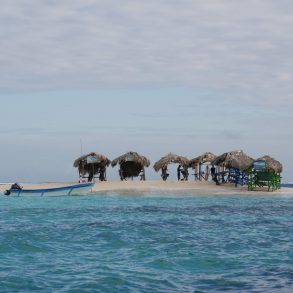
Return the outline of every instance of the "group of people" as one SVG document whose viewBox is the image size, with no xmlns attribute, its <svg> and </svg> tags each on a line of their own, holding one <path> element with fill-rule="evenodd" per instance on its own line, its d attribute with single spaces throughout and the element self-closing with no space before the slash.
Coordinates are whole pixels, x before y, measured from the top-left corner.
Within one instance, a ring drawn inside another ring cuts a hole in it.
<svg viewBox="0 0 293 293">
<path fill-rule="evenodd" d="M 188 169 L 183 167 L 179 164 L 178 168 L 177 169 L 177 177 L 178 181 L 188 181 L 188 178 L 189 174 Z M 216 171 L 216 168 L 212 165 L 210 172 L 212 179 L 217 185 L 220 185 Z M 168 172 L 167 166 L 163 166 L 165 167 L 162 167 L 162 172 L 161 176 L 164 181 L 166 181 L 170 174 Z M 207 168 L 207 173 L 205 179 L 207 182 L 208 178 L 209 173 Z M 182 179 L 181 177 L 182 175 Z"/>
<path fill-rule="evenodd" d="M 97 171 L 99 181 L 107 181 L 106 176 L 106 167 L 102 165 L 98 169 L 98 173 Z M 94 176 L 95 170 L 91 170 L 88 175 L 88 177 L 84 177 L 84 174 L 80 174 L 80 178 L 79 182 L 84 184 L 85 180 L 84 178 L 87 178 L 87 182 L 92 182 L 94 180 Z"/>
<path fill-rule="evenodd" d="M 177 169 L 177 175 L 178 181 L 188 181 L 189 172 L 188 171 L 187 167 L 182 167 L 180 164 Z M 164 181 L 166 181 L 170 174 L 169 175 L 167 166 L 165 166 L 161 168 L 162 172 L 161 176 Z M 181 176 L 182 174 L 182 178 L 181 180 Z"/>
<path fill-rule="evenodd" d="M 188 169 L 187 167 L 183 167 L 180 163 L 177 169 L 177 177 L 178 181 L 188 181 L 189 174 Z M 106 168 L 103 166 L 101 166 L 98 171 L 98 177 L 100 181 L 106 181 Z M 218 174 L 216 173 L 216 169 L 213 165 L 210 170 L 210 173 L 213 181 L 218 185 L 220 185 L 218 178 Z M 167 166 L 165 166 L 161 168 L 162 172 L 161 176 L 164 181 L 166 181 L 170 175 L 168 172 L 168 170 Z M 122 170 L 120 168 L 119 173 L 121 181 L 126 180 L 126 177 Z M 90 171 L 87 182 L 92 182 L 94 178 L 94 173 Z M 142 170 L 139 175 L 140 176 L 140 180 L 143 181 L 145 180 L 145 174 L 143 170 Z M 84 178 L 83 174 L 80 174 L 80 182 L 84 182 Z M 209 173 L 207 166 L 207 169 L 205 179 L 207 182 Z"/>
<path fill-rule="evenodd" d="M 189 173 L 187 168 L 185 167 L 184 169 L 180 164 L 177 169 L 177 175 L 178 181 L 188 181 L 188 179 Z M 181 176 L 182 174 L 183 178 L 181 180 Z"/>
<path fill-rule="evenodd" d="M 177 169 L 177 177 L 178 181 L 188 181 L 189 172 L 188 171 L 187 167 L 183 167 L 179 164 L 178 168 Z M 218 178 L 218 174 L 217 174 L 215 166 L 212 165 L 210 172 L 212 179 L 216 184 L 216 185 L 220 185 Z M 162 172 L 161 176 L 164 181 L 166 181 L 170 174 L 169 175 L 167 166 L 165 166 L 161 168 Z M 209 171 L 207 167 L 207 173 L 205 177 L 206 182 L 208 179 Z"/>
<path fill-rule="evenodd" d="M 119 171 L 120 180 L 123 181 L 127 181 L 127 177 L 130 177 L 133 181 L 133 177 L 136 177 L 134 176 L 127 176 L 127 173 L 126 175 L 122 168 L 120 168 Z M 142 168 L 138 175 L 140 179 L 140 181 L 145 181 L 146 179 L 145 172 L 143 168 Z"/>
</svg>

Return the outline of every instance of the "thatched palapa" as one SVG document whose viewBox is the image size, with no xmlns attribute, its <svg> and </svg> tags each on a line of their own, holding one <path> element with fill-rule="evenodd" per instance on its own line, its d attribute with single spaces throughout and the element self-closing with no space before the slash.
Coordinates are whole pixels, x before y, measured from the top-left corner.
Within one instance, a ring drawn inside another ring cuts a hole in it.
<svg viewBox="0 0 293 293">
<path fill-rule="evenodd" d="M 217 157 L 217 156 L 210 152 L 206 152 L 203 154 L 202 155 L 190 160 L 189 163 L 189 167 L 193 167 L 194 168 L 199 165 L 207 163 L 210 163 L 214 161 Z"/>
<path fill-rule="evenodd" d="M 246 154 L 241 150 L 242 151 L 234 151 L 225 153 L 220 156 L 218 156 L 213 162 L 212 160 L 212 164 L 218 166 L 222 166 L 228 169 L 231 168 L 240 169 L 238 170 L 244 171 L 251 167 L 254 161 L 253 159 Z"/>
<path fill-rule="evenodd" d="M 273 171 L 277 173 L 282 173 L 283 169 L 283 167 L 281 163 L 273 158 L 267 155 L 260 158 L 256 160 L 259 161 L 261 160 L 266 162 L 266 170 L 269 171 Z"/>
<path fill-rule="evenodd" d="M 79 157 L 74 163 L 74 167 L 78 169 L 80 177 L 87 178 L 88 178 L 88 181 L 92 181 L 92 180 L 95 176 L 99 174 L 99 178 L 102 182 L 106 180 L 106 167 L 108 167 L 109 166 L 111 162 L 106 156 L 92 152 L 86 155 Z"/>
<path fill-rule="evenodd" d="M 141 175 L 141 180 L 145 180 L 145 167 L 149 167 L 150 163 L 150 161 L 145 157 L 135 152 L 130 151 L 112 161 L 112 167 L 115 167 L 119 163 L 120 167 L 119 173 L 121 180 L 123 180 L 130 177 L 136 177 L 140 175 Z"/>
<path fill-rule="evenodd" d="M 189 161 L 186 157 L 180 156 L 170 153 L 169 154 L 162 158 L 154 164 L 154 168 L 157 173 L 160 169 L 165 168 L 170 164 L 172 163 L 176 163 L 180 164 L 183 168 L 187 168 L 189 163 Z"/>
</svg>

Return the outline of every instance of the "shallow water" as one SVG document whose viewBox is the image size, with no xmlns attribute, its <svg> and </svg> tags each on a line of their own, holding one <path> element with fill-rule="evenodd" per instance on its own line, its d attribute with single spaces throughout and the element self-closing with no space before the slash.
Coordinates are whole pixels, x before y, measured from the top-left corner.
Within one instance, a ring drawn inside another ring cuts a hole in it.
<svg viewBox="0 0 293 293">
<path fill-rule="evenodd" d="M 288 292 L 293 292 L 293 196 L 267 196 L 263 197 L 247 196 L 199 196 L 195 197 L 125 196 L 102 196 L 43 198 L 23 198 L 0 197 L 0 292 L 130 292 Z"/>
</svg>

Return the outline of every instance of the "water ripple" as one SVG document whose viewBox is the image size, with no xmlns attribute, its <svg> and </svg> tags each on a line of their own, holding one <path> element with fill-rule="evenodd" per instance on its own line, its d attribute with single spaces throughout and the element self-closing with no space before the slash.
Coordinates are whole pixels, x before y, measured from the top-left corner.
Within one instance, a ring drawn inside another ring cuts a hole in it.
<svg viewBox="0 0 293 293">
<path fill-rule="evenodd" d="M 0 198 L 0 276 L 1 292 L 168 292 L 291 292 L 293 288 L 293 205 L 291 197 L 221 197 L 217 196 L 193 197 L 142 197 L 96 196 L 98 197 L 50 198 L 24 198 L 18 199 Z"/>
</svg>

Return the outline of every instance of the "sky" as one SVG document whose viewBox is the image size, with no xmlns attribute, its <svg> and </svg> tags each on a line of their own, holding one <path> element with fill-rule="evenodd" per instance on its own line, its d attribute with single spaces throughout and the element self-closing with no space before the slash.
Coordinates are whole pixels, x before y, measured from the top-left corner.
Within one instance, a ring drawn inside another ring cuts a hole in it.
<svg viewBox="0 0 293 293">
<path fill-rule="evenodd" d="M 73 167 L 73 162 L 80 154 L 95 151 L 104 154 L 113 159 L 129 150 L 137 151 L 149 158 L 152 163 L 168 153 L 172 152 L 192 158 L 208 150 L 219 155 L 225 152 L 241 149 L 254 158 L 269 154 L 284 164 L 283 182 L 293 182 L 293 157 L 292 153 L 293 137 L 293 33 L 293 2 L 288 0 L 204 0 L 151 0 L 147 1 L 133 0 L 116 1 L 112 0 L 60 0 L 56 1 L 18 0 L 2 0 L 0 14 L 0 99 L 1 103 L 0 128 L 0 182 L 18 182 L 72 181 L 77 179 L 77 172 Z M 118 169 L 109 169 L 109 179 L 118 179 Z M 160 178 L 150 167 L 147 171 L 148 179 Z"/>
</svg>

